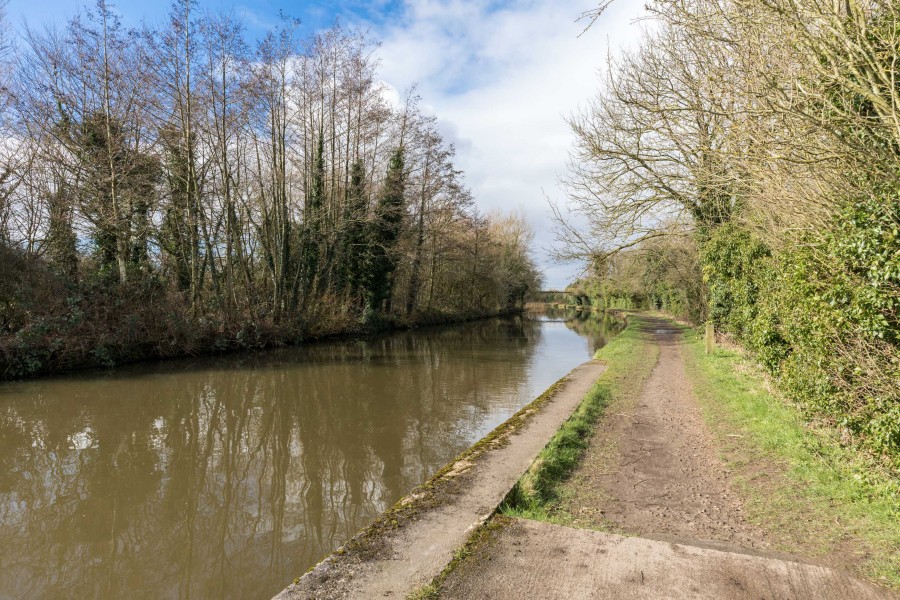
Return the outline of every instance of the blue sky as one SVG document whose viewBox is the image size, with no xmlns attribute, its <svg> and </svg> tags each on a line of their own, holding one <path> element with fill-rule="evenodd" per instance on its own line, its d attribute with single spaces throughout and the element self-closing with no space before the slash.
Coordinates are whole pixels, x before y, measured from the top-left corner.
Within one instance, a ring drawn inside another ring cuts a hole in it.
<svg viewBox="0 0 900 600">
<path fill-rule="evenodd" d="M 215 11 L 235 11 L 246 16 L 249 35 L 263 34 L 269 24 L 275 23 L 280 10 L 291 16 L 301 18 L 305 27 L 313 29 L 327 27 L 338 15 L 376 22 L 402 13 L 402 3 L 395 0 L 367 2 L 356 0 L 344 0 L 336 2 L 312 1 L 301 2 L 288 0 L 200 0 L 198 7 Z M 46 21 L 63 20 L 75 14 L 81 7 L 94 5 L 93 0 L 10 0 L 7 10 L 14 23 L 25 17 L 32 26 Z M 164 0 L 120 0 L 111 2 L 127 24 L 134 25 L 145 19 L 155 21 L 164 20 L 172 4 Z"/>
<path fill-rule="evenodd" d="M 556 243 L 547 199 L 565 202 L 557 181 L 565 172 L 567 159 L 573 140 L 564 118 L 585 105 L 599 87 L 607 57 L 635 44 L 642 35 L 636 20 L 644 14 L 643 1 L 620 0 L 585 34 L 578 17 L 595 6 L 598 0 L 338 0 L 333 2 L 274 0 L 198 0 L 199 9 L 233 11 L 244 16 L 250 38 L 261 36 L 278 18 L 279 11 L 300 19 L 306 32 L 328 27 L 336 18 L 368 29 L 380 42 L 381 78 L 399 94 L 416 83 L 425 110 L 437 115 L 441 131 L 457 148 L 457 162 L 482 211 L 517 210 L 524 212 L 536 231 L 534 255 L 545 275 L 545 287 L 562 288 L 579 274 L 580 265 L 552 263 L 545 250 Z M 93 0 L 10 0 L 6 13 L 15 26 L 25 18 L 32 27 L 47 21 L 64 21 Z M 164 19 L 170 7 L 168 0 L 119 0 L 113 3 L 126 25 L 138 25 L 143 18 L 155 23 Z"/>
</svg>

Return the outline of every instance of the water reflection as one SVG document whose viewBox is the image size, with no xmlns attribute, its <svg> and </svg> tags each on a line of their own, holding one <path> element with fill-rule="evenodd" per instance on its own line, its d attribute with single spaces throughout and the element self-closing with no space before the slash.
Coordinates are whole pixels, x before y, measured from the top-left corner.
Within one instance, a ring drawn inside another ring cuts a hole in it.
<svg viewBox="0 0 900 600">
<path fill-rule="evenodd" d="M 599 349 L 606 345 L 610 339 L 624 328 L 624 322 L 610 313 L 581 310 L 558 308 L 548 304 L 546 307 L 535 313 L 531 317 L 547 320 L 563 322 L 570 329 L 588 340 L 590 351 L 592 355 Z"/>
<path fill-rule="evenodd" d="M 0 598 L 267 598 L 355 533 L 394 502 L 592 353 L 608 332 L 605 325 L 578 319 L 560 322 L 555 314 L 550 320 L 510 319 L 392 335 L 366 341 L 345 341 L 222 359 L 141 366 L 112 372 L 0 385 Z"/>
</svg>

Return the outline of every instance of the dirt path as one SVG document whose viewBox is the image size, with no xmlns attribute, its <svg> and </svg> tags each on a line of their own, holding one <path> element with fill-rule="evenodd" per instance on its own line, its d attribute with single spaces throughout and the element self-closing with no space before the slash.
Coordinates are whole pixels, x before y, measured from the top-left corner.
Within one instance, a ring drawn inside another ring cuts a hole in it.
<svg viewBox="0 0 900 600">
<path fill-rule="evenodd" d="M 565 508 L 583 526 L 598 527 L 642 536 L 748 548 L 766 548 L 765 536 L 744 521 L 740 502 L 727 486 L 728 475 L 703 420 L 686 375 L 679 345 L 679 332 L 665 319 L 649 319 L 651 339 L 660 346 L 658 361 L 633 406 L 613 408 L 603 420 L 581 465 L 571 480 Z"/>
<path fill-rule="evenodd" d="M 423 509 L 412 521 L 397 529 L 379 536 L 383 548 L 375 555 L 361 560 L 339 553 L 334 554 L 277 596 L 276 600 L 294 600 L 312 598 L 403 598 L 432 580 L 451 561 L 454 551 L 464 544 L 470 532 L 492 514 L 514 484 L 577 406 L 605 368 L 598 361 L 590 361 L 573 370 L 562 388 L 535 414 L 530 415 L 525 426 L 508 437 L 505 444 L 487 451 L 476 459 L 474 465 L 465 461 L 454 466 L 453 471 L 467 471 L 458 477 L 460 492 L 448 497 L 436 507 Z"/>
</svg>

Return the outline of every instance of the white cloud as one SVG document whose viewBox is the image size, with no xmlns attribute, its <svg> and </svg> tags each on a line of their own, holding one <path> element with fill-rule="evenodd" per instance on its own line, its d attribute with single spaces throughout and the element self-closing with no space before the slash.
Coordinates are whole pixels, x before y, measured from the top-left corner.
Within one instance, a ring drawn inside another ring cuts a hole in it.
<svg viewBox="0 0 900 600">
<path fill-rule="evenodd" d="M 245 5 L 238 4 L 232 9 L 236 15 L 241 19 L 249 29 L 265 31 L 272 30 L 277 27 L 278 23 L 275 19 L 262 15 Z"/>
<path fill-rule="evenodd" d="M 442 132 L 458 147 L 458 166 L 464 170 L 477 202 L 484 210 L 524 208 L 537 232 L 535 253 L 545 271 L 548 287 L 563 287 L 578 271 L 578 265 L 551 265 L 544 249 L 554 243 L 550 212 L 544 195 L 561 200 L 557 178 L 565 172 L 567 156 L 573 141 L 564 118 L 583 105 L 599 88 L 598 70 L 606 64 L 607 49 L 614 52 L 639 40 L 641 28 L 632 22 L 644 13 L 642 3 L 632 0 L 620 0 L 581 37 L 585 24 L 576 18 L 596 5 L 590 0 L 514 0 L 498 7 L 496 2 L 451 0 L 407 0 L 402 18 L 374 31 L 383 42 L 379 53 L 383 62 L 382 77 L 396 89 L 404 89 L 418 82 L 420 95 L 440 119 Z"/>
</svg>

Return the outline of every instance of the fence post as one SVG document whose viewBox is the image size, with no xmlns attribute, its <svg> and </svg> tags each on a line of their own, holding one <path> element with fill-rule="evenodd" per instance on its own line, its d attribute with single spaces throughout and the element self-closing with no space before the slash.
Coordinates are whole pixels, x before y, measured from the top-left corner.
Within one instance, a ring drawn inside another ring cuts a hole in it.
<svg viewBox="0 0 900 600">
<path fill-rule="evenodd" d="M 712 322 L 707 322 L 705 328 L 705 350 L 706 354 L 710 354 L 713 352 L 715 345 L 715 333 L 714 326 Z"/>
</svg>

